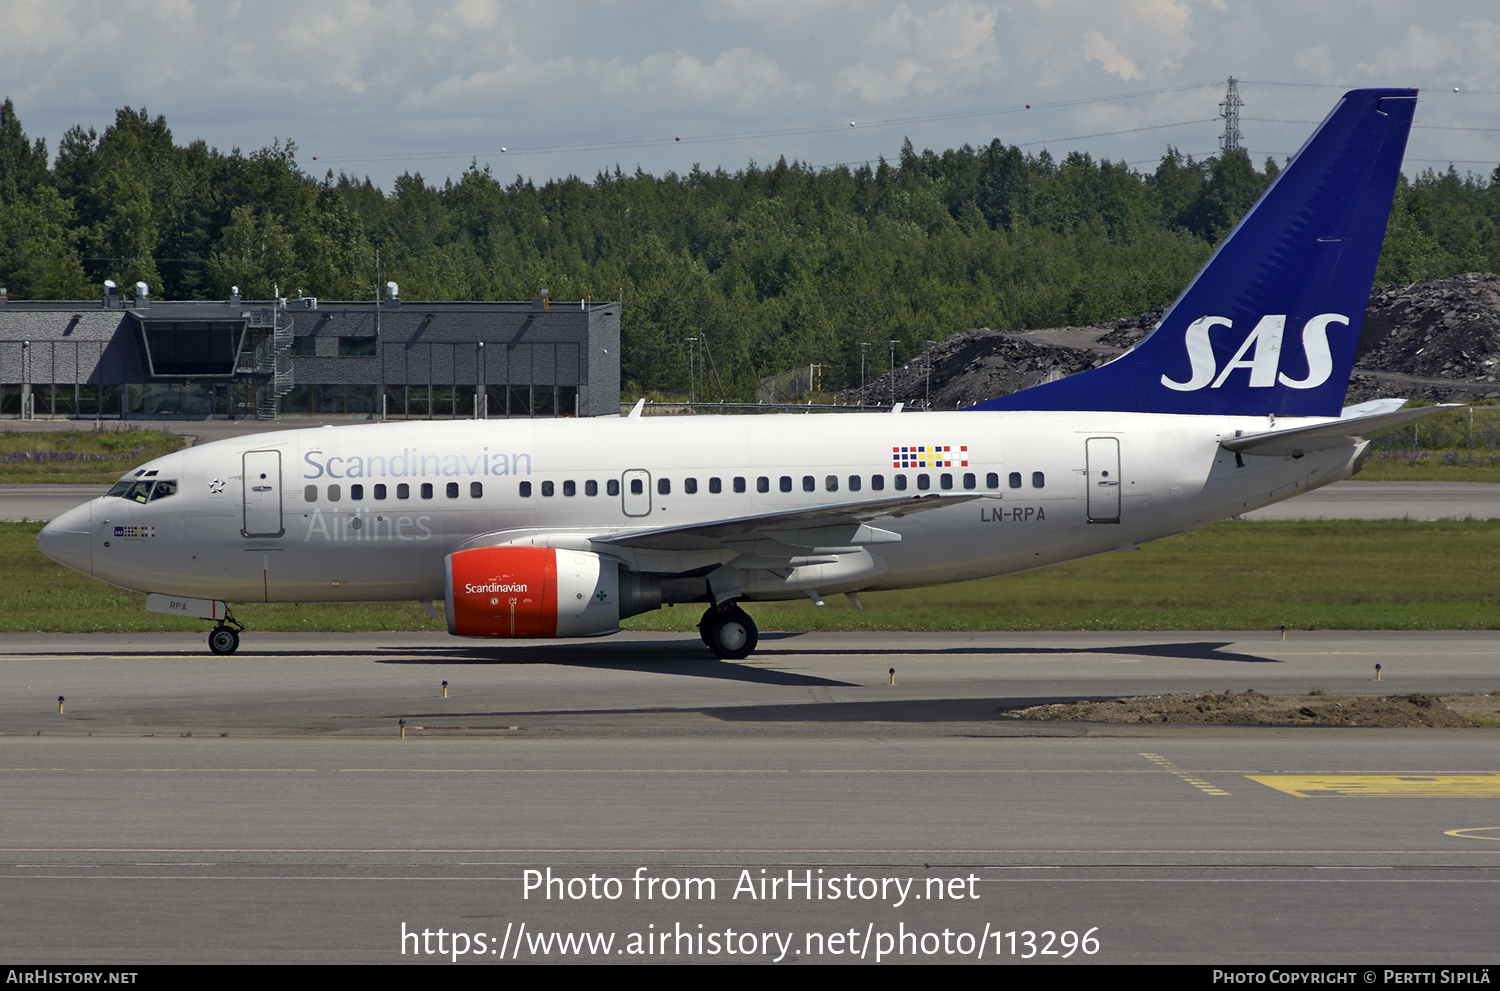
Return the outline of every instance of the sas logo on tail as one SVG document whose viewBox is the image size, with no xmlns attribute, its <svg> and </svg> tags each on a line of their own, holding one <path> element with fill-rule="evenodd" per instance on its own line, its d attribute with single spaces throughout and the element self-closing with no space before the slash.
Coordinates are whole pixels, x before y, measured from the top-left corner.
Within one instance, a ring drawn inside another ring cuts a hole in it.
<svg viewBox="0 0 1500 991">
<path fill-rule="evenodd" d="M 1349 325 L 1347 316 L 1331 313 L 1314 316 L 1303 325 L 1301 343 L 1306 360 L 1307 376 L 1297 380 L 1279 371 L 1286 321 L 1286 315 L 1265 315 L 1257 324 L 1222 369 L 1217 366 L 1209 331 L 1215 327 L 1232 328 L 1232 320 L 1218 316 L 1205 316 L 1193 322 L 1186 330 L 1185 343 L 1192 370 L 1187 381 L 1177 381 L 1163 373 L 1160 383 L 1173 391 L 1187 392 L 1210 388 L 1220 388 L 1234 371 L 1244 369 L 1249 371 L 1248 386 L 1252 388 L 1270 388 L 1278 383 L 1292 389 L 1311 389 L 1323 385 L 1332 374 L 1333 365 L 1327 331 L 1332 324 Z"/>
</svg>

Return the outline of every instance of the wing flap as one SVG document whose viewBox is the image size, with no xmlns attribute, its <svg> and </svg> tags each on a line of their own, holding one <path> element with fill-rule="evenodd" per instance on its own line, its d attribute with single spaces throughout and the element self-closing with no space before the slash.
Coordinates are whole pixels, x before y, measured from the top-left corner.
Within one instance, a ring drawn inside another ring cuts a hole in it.
<svg viewBox="0 0 1500 991">
<path fill-rule="evenodd" d="M 880 519 L 897 518 L 994 497 L 980 494 L 907 496 L 809 509 L 757 515 L 684 525 L 623 532 L 593 538 L 594 544 L 658 550 L 700 550 L 722 547 L 731 542 L 749 542 L 767 539 L 800 547 L 891 542 L 900 536 L 866 525 Z"/>
</svg>

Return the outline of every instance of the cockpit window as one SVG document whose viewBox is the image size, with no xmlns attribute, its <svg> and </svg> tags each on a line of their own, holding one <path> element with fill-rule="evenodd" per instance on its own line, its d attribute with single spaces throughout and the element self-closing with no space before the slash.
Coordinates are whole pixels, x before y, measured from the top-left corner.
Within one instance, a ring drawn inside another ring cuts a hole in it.
<svg viewBox="0 0 1500 991">
<path fill-rule="evenodd" d="M 149 501 L 151 490 L 156 483 L 152 481 L 139 481 L 132 484 L 123 496 L 126 500 L 144 504 Z"/>
<path fill-rule="evenodd" d="M 115 484 L 106 494 L 107 497 L 122 497 L 130 488 L 133 483 L 132 479 L 123 479 Z"/>
<path fill-rule="evenodd" d="M 157 480 L 155 488 L 150 497 L 150 501 L 153 502 L 166 498 L 176 494 L 178 490 L 178 484 L 176 480 Z"/>
</svg>

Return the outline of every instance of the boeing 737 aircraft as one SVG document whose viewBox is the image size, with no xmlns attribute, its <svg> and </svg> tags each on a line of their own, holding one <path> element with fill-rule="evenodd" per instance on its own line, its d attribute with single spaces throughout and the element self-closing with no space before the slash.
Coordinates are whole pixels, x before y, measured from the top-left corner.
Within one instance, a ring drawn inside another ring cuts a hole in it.
<svg viewBox="0 0 1500 991">
<path fill-rule="evenodd" d="M 683 417 L 597 419 L 407 422 L 296 430 L 214 443 L 155 459 L 127 475 L 105 496 L 54 519 L 39 535 L 40 550 L 58 563 L 147 596 L 147 609 L 217 621 L 208 638 L 214 653 L 232 653 L 241 639 L 228 602 L 444 601 L 449 633 L 482 638 L 588 637 L 616 632 L 621 619 L 671 603 L 704 603 L 701 637 L 719 658 L 744 658 L 756 647 L 757 628 L 740 603 L 833 595 L 941 584 L 1016 572 L 1123 548 L 1257 509 L 1354 474 L 1368 454 L 1369 439 L 1435 410 L 1400 410 L 1400 399 L 1342 407 L 1417 93 L 1386 88 L 1348 92 L 1146 338 L 1127 354 L 1097 369 L 954 412 Z"/>
</svg>

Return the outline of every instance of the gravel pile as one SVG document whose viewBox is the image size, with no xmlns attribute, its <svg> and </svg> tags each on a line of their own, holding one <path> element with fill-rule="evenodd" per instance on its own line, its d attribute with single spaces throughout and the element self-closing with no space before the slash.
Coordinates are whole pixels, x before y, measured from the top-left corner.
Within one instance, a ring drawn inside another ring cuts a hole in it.
<svg viewBox="0 0 1500 991">
<path fill-rule="evenodd" d="M 1465 728 L 1479 725 L 1473 717 L 1454 711 L 1447 699 L 1414 694 L 1402 696 L 1267 696 L 1252 689 L 1241 693 L 1225 692 L 1180 693 L 1115 699 L 1111 701 L 1045 705 L 1006 711 L 1005 715 L 1023 719 L 1128 723 L 1265 725 L 1296 725 Z M 1495 698 L 1480 696 L 1480 703 L 1493 710 Z"/>
<path fill-rule="evenodd" d="M 1416 285 L 1379 287 L 1372 293 L 1346 403 L 1355 403 L 1388 396 L 1448 403 L 1500 398 L 1500 275 L 1473 273 Z M 931 353 L 931 408 L 942 410 L 956 409 L 1101 365 L 1136 344 L 1161 319 L 1165 306 L 1137 316 L 1119 318 L 1088 327 L 1067 327 L 1028 331 L 965 330 L 933 346 Z M 927 358 L 919 357 L 894 370 L 894 399 L 916 409 L 922 407 L 927 393 Z M 865 402 L 883 406 L 891 400 L 892 376 L 882 376 L 867 385 Z M 841 403 L 858 403 L 858 389 L 840 395 Z"/>
</svg>

